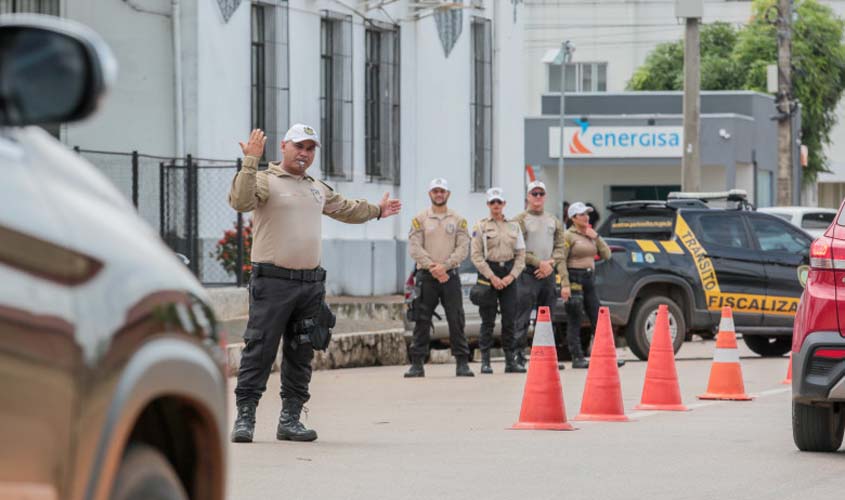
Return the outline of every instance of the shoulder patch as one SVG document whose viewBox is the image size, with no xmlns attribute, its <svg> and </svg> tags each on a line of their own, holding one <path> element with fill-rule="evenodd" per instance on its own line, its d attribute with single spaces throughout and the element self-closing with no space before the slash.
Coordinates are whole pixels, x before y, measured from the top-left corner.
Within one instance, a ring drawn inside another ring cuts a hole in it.
<svg viewBox="0 0 845 500">
<path fill-rule="evenodd" d="M 466 219 L 462 219 L 459 225 L 460 228 L 466 230 L 467 228 L 467 223 Z"/>
<path fill-rule="evenodd" d="M 421 229 L 421 225 L 415 216 L 412 220 L 412 228 L 415 230 L 419 230 Z"/>
</svg>

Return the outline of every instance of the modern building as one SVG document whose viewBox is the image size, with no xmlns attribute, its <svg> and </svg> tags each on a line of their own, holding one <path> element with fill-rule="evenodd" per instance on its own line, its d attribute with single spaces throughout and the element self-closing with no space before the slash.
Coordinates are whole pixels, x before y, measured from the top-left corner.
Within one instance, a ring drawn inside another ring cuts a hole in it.
<svg viewBox="0 0 845 500">
<path fill-rule="evenodd" d="M 558 166 L 561 151 L 560 134 L 560 93 L 542 95 L 541 115 L 525 118 L 525 163 L 531 166 L 536 176 L 549 185 L 550 201 L 559 207 L 563 200 L 591 202 L 600 209 L 611 202 L 638 199 L 665 199 L 668 192 L 681 190 L 682 126 L 682 92 L 604 92 L 567 95 L 565 101 L 566 117 L 564 131 L 564 198 L 559 197 L 560 170 Z M 747 190 L 751 202 L 761 206 L 770 206 L 775 196 L 777 172 L 777 124 L 770 119 L 775 108 L 772 96 L 753 92 L 733 92 L 703 92 L 701 98 L 701 186 L 703 191 Z M 800 177 L 800 166 L 797 157 L 794 162 L 797 190 Z M 796 114 L 794 130 L 800 130 L 800 120 Z"/>
<path fill-rule="evenodd" d="M 601 92 L 616 93 L 625 91 L 629 79 L 658 43 L 683 39 L 685 24 L 674 16 L 674 3 L 661 0 L 609 0 L 598 2 L 580 2 L 576 0 L 525 0 L 525 55 L 523 66 L 526 84 L 525 102 L 526 116 L 541 115 L 541 95 L 560 91 L 560 61 L 558 57 L 562 42 L 569 40 L 576 46 L 571 63 L 567 65 L 566 93 Z M 826 150 L 831 173 L 819 175 L 818 185 L 802 186 L 800 203 L 804 204 L 837 207 L 845 194 L 845 125 L 839 123 L 831 134 L 832 143 Z M 702 23 L 722 21 L 738 25 L 746 24 L 752 15 L 753 2 L 730 0 L 704 0 Z M 845 16 L 845 2 L 838 0 L 818 0 L 841 16 Z M 845 105 L 839 104 L 838 115 L 845 118 Z M 760 198 L 761 205 L 767 201 Z"/>
<path fill-rule="evenodd" d="M 523 109 L 512 102 L 523 94 L 524 81 L 515 71 L 523 57 L 523 6 L 508 0 L 369 0 L 363 2 L 333 0 L 0 0 L 0 13 L 19 11 L 46 12 L 83 22 L 104 36 L 116 55 L 120 66 L 118 81 L 99 113 L 85 123 L 62 127 L 58 137 L 96 163 L 130 197 L 128 157 L 93 152 L 140 153 L 137 194 L 139 211 L 154 227 L 163 225 L 170 212 L 159 210 L 160 173 L 171 174 L 168 164 L 183 165 L 188 155 L 208 169 L 200 171 L 198 199 L 192 199 L 199 220 L 183 223 L 180 211 L 173 230 L 193 224 L 202 244 L 197 254 L 201 278 L 214 275 L 213 281 L 230 279 L 209 254 L 236 217 L 225 201 L 239 147 L 252 128 L 264 128 L 269 136 L 266 159 L 277 159 L 279 140 L 290 123 L 302 122 L 316 126 L 324 143 L 309 173 L 325 180 L 345 196 L 376 201 L 386 192 L 403 200 L 402 216 L 362 225 L 346 225 L 324 218 L 324 267 L 328 268 L 330 294 L 368 295 L 399 292 L 411 268 L 405 246 L 412 216 L 429 205 L 426 186 L 433 177 L 447 177 L 453 192 L 450 204 L 472 223 L 486 214 L 484 191 L 491 186 L 521 186 L 523 166 Z"/>
</svg>

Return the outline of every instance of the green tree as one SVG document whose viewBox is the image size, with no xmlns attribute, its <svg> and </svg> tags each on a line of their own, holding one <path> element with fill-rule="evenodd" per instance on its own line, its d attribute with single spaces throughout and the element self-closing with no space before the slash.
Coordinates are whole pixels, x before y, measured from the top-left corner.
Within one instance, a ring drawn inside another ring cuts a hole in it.
<svg viewBox="0 0 845 500">
<path fill-rule="evenodd" d="M 845 88 L 845 46 L 843 42 L 845 23 L 828 7 L 820 4 L 815 0 L 796 0 L 794 4 L 793 45 L 793 92 L 801 107 L 802 141 L 809 149 L 809 165 L 804 171 L 804 181 L 814 180 L 820 171 L 827 171 L 823 147 L 830 142 L 830 132 L 837 122 L 836 108 Z M 749 90 L 766 92 L 766 66 L 777 62 L 777 30 L 773 23 L 777 19 L 776 0 L 754 0 L 753 17 L 749 24 L 737 30 L 724 23 L 715 23 L 703 26 L 701 36 L 702 72 L 702 90 Z M 667 50 L 659 46 L 648 56 L 643 66 L 639 67 L 627 85 L 634 90 L 678 90 L 682 88 L 682 73 L 683 69 L 682 40 L 662 45 L 678 45 L 681 59 L 669 61 L 658 56 Z"/>
</svg>

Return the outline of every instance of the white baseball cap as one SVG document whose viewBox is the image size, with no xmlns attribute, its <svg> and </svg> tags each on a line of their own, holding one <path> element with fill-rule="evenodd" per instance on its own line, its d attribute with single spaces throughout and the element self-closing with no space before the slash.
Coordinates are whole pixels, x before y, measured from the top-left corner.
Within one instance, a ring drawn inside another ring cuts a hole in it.
<svg viewBox="0 0 845 500">
<path fill-rule="evenodd" d="M 529 193 L 533 190 L 537 188 L 538 188 L 542 189 L 545 193 L 546 190 L 546 186 L 542 181 L 538 180 L 534 180 L 528 184 L 528 187 L 526 192 Z"/>
<path fill-rule="evenodd" d="M 297 123 L 290 127 L 290 128 L 286 133 L 282 142 L 289 142 L 299 143 L 308 140 L 315 142 L 316 146 L 320 146 L 319 137 L 314 128 L 303 124 Z"/>
<path fill-rule="evenodd" d="M 449 191 L 448 183 L 445 178 L 435 178 L 430 181 L 429 187 L 429 191 L 437 188 L 442 189 L 448 192 Z"/>
<path fill-rule="evenodd" d="M 587 206 L 581 202 L 575 202 L 569 206 L 568 211 L 568 216 L 571 218 L 575 216 L 580 214 L 593 212 L 592 208 Z"/>
<path fill-rule="evenodd" d="M 494 200 L 499 200 L 503 202 L 506 201 L 503 195 L 503 190 L 498 187 L 494 187 L 486 190 L 487 200 L 488 203 Z"/>
</svg>

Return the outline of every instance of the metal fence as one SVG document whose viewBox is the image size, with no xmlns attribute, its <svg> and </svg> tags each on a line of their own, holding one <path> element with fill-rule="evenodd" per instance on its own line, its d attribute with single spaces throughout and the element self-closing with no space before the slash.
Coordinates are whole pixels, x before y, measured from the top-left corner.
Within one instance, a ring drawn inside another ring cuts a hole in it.
<svg viewBox="0 0 845 500">
<path fill-rule="evenodd" d="M 245 253 L 245 221 L 243 215 L 232 209 L 227 202 L 227 195 L 233 178 L 241 166 L 240 160 L 218 160 L 195 158 L 188 154 L 185 158 L 163 157 L 132 152 L 114 152 L 86 150 L 75 147 L 75 151 L 96 166 L 133 203 L 141 217 L 158 230 L 163 241 L 173 250 L 184 255 L 190 260 L 189 267 L 204 285 L 243 285 L 249 273 L 248 257 Z"/>
</svg>

